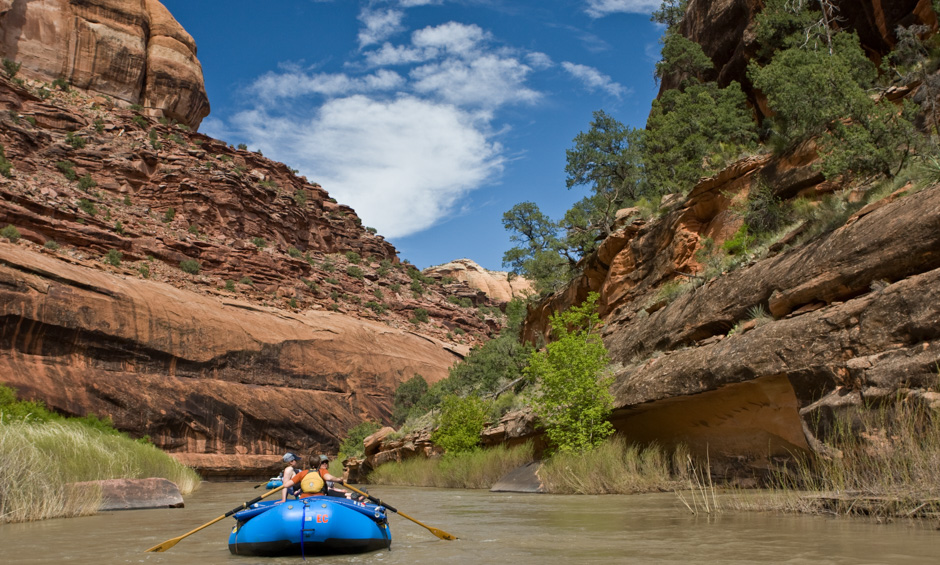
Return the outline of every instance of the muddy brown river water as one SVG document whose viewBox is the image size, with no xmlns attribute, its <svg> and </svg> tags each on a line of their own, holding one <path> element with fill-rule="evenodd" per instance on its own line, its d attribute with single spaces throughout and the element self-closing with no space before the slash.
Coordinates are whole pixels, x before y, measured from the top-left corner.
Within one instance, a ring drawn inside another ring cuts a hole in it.
<svg viewBox="0 0 940 565">
<path fill-rule="evenodd" d="M 882 525 L 866 519 L 838 519 L 725 510 L 717 516 L 692 516 L 673 494 L 622 496 L 570 496 L 492 493 L 485 491 L 370 487 L 370 491 L 419 521 L 458 536 L 459 541 L 441 541 L 423 528 L 392 513 L 390 520 L 393 537 L 392 550 L 352 556 L 308 557 L 307 562 L 329 564 L 363 563 L 388 565 L 456 563 L 530 565 L 600 563 L 684 563 L 940 564 L 940 534 L 935 523 L 896 522 Z M 0 526 L 0 562 L 21 564 L 107 564 L 111 563 L 237 565 L 301 563 L 301 557 L 269 558 L 233 556 L 227 549 L 227 536 L 235 520 L 228 518 L 182 540 L 166 553 L 144 553 L 147 548 L 192 530 L 259 494 L 250 483 L 208 483 L 187 498 L 185 509 L 109 512 L 90 517 Z"/>
</svg>

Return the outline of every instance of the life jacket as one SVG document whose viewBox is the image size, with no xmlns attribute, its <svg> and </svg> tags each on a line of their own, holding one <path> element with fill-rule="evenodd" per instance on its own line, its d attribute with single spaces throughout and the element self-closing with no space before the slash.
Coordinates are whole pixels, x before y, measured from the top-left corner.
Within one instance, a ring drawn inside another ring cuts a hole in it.
<svg viewBox="0 0 940 565">
<path fill-rule="evenodd" d="M 326 484 L 322 478 L 316 470 L 309 470 L 302 479 L 300 485 L 302 493 L 313 494 L 324 493 L 326 490 Z"/>
</svg>

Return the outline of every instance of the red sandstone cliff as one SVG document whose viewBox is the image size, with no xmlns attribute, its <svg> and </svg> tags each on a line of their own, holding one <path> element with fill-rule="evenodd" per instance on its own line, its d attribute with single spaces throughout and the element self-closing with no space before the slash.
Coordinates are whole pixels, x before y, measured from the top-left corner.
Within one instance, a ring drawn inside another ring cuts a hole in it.
<svg viewBox="0 0 940 565">
<path fill-rule="evenodd" d="M 63 78 L 76 88 L 112 97 L 128 105 L 138 104 L 148 109 L 152 116 L 166 116 L 195 128 L 209 112 L 209 103 L 204 87 L 201 65 L 196 57 L 196 43 L 158 0 L 44 0 L 32 2 L 0 0 L 0 56 L 21 63 L 20 76 L 51 82 Z"/>
<path fill-rule="evenodd" d="M 333 201 L 322 187 L 255 153 L 235 149 L 165 118 L 160 121 L 117 106 L 105 97 L 49 89 L 42 81 L 28 79 L 21 84 L 0 77 L 0 143 L 12 166 L 9 177 L 0 176 L 0 227 L 13 226 L 22 237 L 14 243 L 0 239 L 0 380 L 64 413 L 110 415 L 119 429 L 145 436 L 210 477 L 266 474 L 284 450 L 335 452 L 347 430 L 365 419 L 386 421 L 396 386 L 417 374 L 434 383 L 471 347 L 501 327 L 500 317 L 482 316 L 477 305 L 496 305 L 483 295 L 467 308 L 448 298 L 478 294 L 464 283 L 436 284 L 400 262 L 392 244 L 363 228 L 353 209 Z M 187 260 L 199 270 L 181 268 Z"/>
</svg>

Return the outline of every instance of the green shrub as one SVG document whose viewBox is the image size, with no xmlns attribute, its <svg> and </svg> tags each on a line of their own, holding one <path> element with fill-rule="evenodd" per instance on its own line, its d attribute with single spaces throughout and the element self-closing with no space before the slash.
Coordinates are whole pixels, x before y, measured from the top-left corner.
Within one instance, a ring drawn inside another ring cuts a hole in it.
<svg viewBox="0 0 940 565">
<path fill-rule="evenodd" d="M 248 149 L 247 145 L 243 143 L 239 143 L 236 147 L 240 150 L 246 150 Z"/>
<path fill-rule="evenodd" d="M 0 145 L 0 172 L 3 176 L 8 178 L 12 178 L 12 173 L 13 163 L 6 158 L 4 149 L 1 143 Z"/>
<path fill-rule="evenodd" d="M 596 305 L 599 294 L 592 292 L 582 304 L 552 315 L 550 319 L 554 339 L 544 350 L 532 353 L 525 372 L 538 386 L 533 408 L 545 427 L 549 441 L 562 452 L 583 452 L 591 450 L 609 437 L 614 431 L 608 418 L 613 408 L 613 398 L 609 390 L 613 377 L 603 374 L 608 362 L 608 354 L 599 334 L 600 320 Z"/>
<path fill-rule="evenodd" d="M 86 174 L 78 180 L 78 188 L 83 191 L 87 192 L 93 188 L 97 187 L 97 183 L 90 175 Z"/>
<path fill-rule="evenodd" d="M 346 251 L 345 255 L 348 261 L 356 265 L 360 264 L 361 260 L 360 256 L 357 252 L 351 251 Z"/>
<path fill-rule="evenodd" d="M 366 421 L 357 425 L 348 431 L 346 437 L 341 444 L 339 450 L 338 459 L 343 460 L 353 457 L 360 457 L 364 456 L 364 439 L 382 428 L 378 422 Z"/>
<path fill-rule="evenodd" d="M 133 122 L 141 128 L 144 129 L 148 127 L 149 125 L 148 121 L 143 117 L 139 115 L 135 115 L 132 119 Z"/>
<path fill-rule="evenodd" d="M 87 142 L 84 138 L 71 132 L 67 132 L 66 137 L 66 141 L 72 148 L 79 149 L 86 147 Z"/>
<path fill-rule="evenodd" d="M 382 303 L 374 301 L 369 301 L 364 304 L 365 307 L 370 309 L 374 311 L 377 315 L 383 315 L 387 310 L 387 306 Z"/>
<path fill-rule="evenodd" d="M 754 243 L 755 239 L 749 232 L 749 226 L 744 222 L 735 233 L 733 237 L 727 240 L 722 244 L 722 248 L 729 253 L 733 255 L 740 255 L 747 256 L 749 247 Z"/>
<path fill-rule="evenodd" d="M 245 276 L 240 279 L 239 283 L 253 287 L 254 286 L 253 281 L 250 277 L 246 276 Z"/>
<path fill-rule="evenodd" d="M 16 227 L 10 224 L 0 230 L 0 237 L 5 238 L 12 243 L 16 243 L 21 237 L 20 233 Z"/>
<path fill-rule="evenodd" d="M 112 249 L 105 254 L 104 258 L 104 262 L 111 265 L 116 267 L 120 266 L 123 258 L 122 252 Z"/>
<path fill-rule="evenodd" d="M 60 77 L 53 81 L 52 86 L 61 90 L 65 92 L 70 92 L 70 87 L 69 82 L 64 78 Z"/>
<path fill-rule="evenodd" d="M 116 221 L 116 222 L 114 226 L 114 231 L 119 234 L 124 234 L 124 230 L 123 225 L 120 221 Z"/>
<path fill-rule="evenodd" d="M 260 237 L 254 237 L 250 240 L 256 247 L 256 248 L 260 250 L 263 249 L 267 246 L 267 243 L 265 239 Z"/>
<path fill-rule="evenodd" d="M 56 241 L 52 240 L 47 240 L 44 244 L 44 248 L 52 251 L 56 251 L 60 249 L 60 246 Z"/>
<path fill-rule="evenodd" d="M 150 276 L 150 269 L 149 265 L 145 264 L 143 264 L 138 267 L 138 271 L 143 278 L 149 278 Z"/>
<path fill-rule="evenodd" d="M 396 282 L 389 284 L 389 288 L 392 292 L 397 294 L 401 289 L 401 284 Z"/>
<path fill-rule="evenodd" d="M 364 279 L 364 274 L 361 268 L 355 265 L 349 265 L 346 270 L 347 275 L 360 280 Z"/>
<path fill-rule="evenodd" d="M 397 426 L 401 426 L 409 417 L 419 412 L 424 413 L 432 407 L 427 403 L 419 404 L 428 392 L 428 385 L 425 379 L 419 374 L 415 374 L 412 378 L 401 383 L 396 389 L 393 402 L 392 422 Z"/>
<path fill-rule="evenodd" d="M 413 312 L 413 317 L 411 321 L 414 323 L 424 323 L 428 322 L 429 318 L 428 311 L 422 308 L 416 308 Z"/>
<path fill-rule="evenodd" d="M 91 216 L 95 216 L 98 212 L 96 206 L 90 201 L 83 198 L 79 200 L 79 207 L 82 211 Z"/>
<path fill-rule="evenodd" d="M 100 118 L 96 118 L 93 123 L 95 128 L 96 132 L 100 134 L 103 133 L 104 129 L 104 123 L 102 119 Z"/>
<path fill-rule="evenodd" d="M 473 396 L 462 398 L 452 394 L 443 400 L 439 426 L 432 434 L 432 441 L 449 453 L 457 453 L 471 451 L 478 447 L 480 443 L 480 435 L 484 427 L 486 419 L 486 405 L 479 397 Z"/>
<path fill-rule="evenodd" d="M 162 144 L 159 139 L 157 130 L 154 128 L 149 131 L 148 137 L 151 146 L 154 150 L 158 150 L 162 149 Z"/>
<path fill-rule="evenodd" d="M 139 112 L 143 110 L 143 106 L 141 104 L 135 103 L 136 104 L 131 104 L 129 107 L 132 111 Z"/>
<path fill-rule="evenodd" d="M 3 58 L 2 62 L 5 74 L 10 78 L 14 78 L 19 71 L 21 66 L 21 63 L 13 61 L 7 58 Z"/>
<path fill-rule="evenodd" d="M 225 290 L 226 290 L 230 292 L 234 292 L 235 290 L 235 284 L 233 280 L 225 280 L 224 285 Z"/>
<path fill-rule="evenodd" d="M 298 258 L 302 257 L 302 252 L 298 249 L 296 247 L 290 246 L 287 251 L 287 252 L 289 256 L 294 258 Z"/>
<path fill-rule="evenodd" d="M 175 217 L 176 212 L 174 208 L 170 207 L 164 212 L 163 222 L 166 223 L 172 222 Z"/>
<path fill-rule="evenodd" d="M 200 263 L 196 260 L 192 259 L 186 259 L 180 262 L 180 269 L 186 273 L 194 275 L 198 275 L 200 271 L 201 267 Z"/>
<path fill-rule="evenodd" d="M 73 181 L 77 180 L 78 176 L 74 169 L 74 163 L 67 161 L 59 161 L 56 163 L 56 167 L 68 180 Z"/>
</svg>

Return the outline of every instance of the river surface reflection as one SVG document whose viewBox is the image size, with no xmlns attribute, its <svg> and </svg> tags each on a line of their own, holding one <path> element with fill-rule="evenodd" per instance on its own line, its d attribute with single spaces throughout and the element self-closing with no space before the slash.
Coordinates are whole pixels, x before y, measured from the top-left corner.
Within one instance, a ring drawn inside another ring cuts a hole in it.
<svg viewBox="0 0 940 565">
<path fill-rule="evenodd" d="M 494 493 L 472 490 L 409 489 L 394 487 L 370 487 L 370 491 L 417 520 L 460 537 L 456 542 L 441 541 L 424 528 L 391 513 L 392 550 L 353 556 L 307 557 L 312 563 L 419 564 L 459 563 L 520 565 L 558 563 L 840 563 L 863 564 L 940 563 L 940 534 L 935 523 L 900 522 L 882 525 L 869 520 L 838 520 L 829 518 L 726 511 L 715 517 L 690 515 L 673 494 L 622 496 L 570 496 Z M 237 565 L 300 563 L 301 557 L 271 558 L 232 556 L 227 549 L 227 536 L 235 520 L 228 518 L 182 540 L 166 553 L 144 553 L 147 548 L 192 530 L 259 494 L 250 483 L 204 483 L 200 490 L 186 498 L 184 509 L 110 512 L 91 517 L 0 526 L 1 560 L 6 563 L 108 564 L 113 563 Z"/>
</svg>

